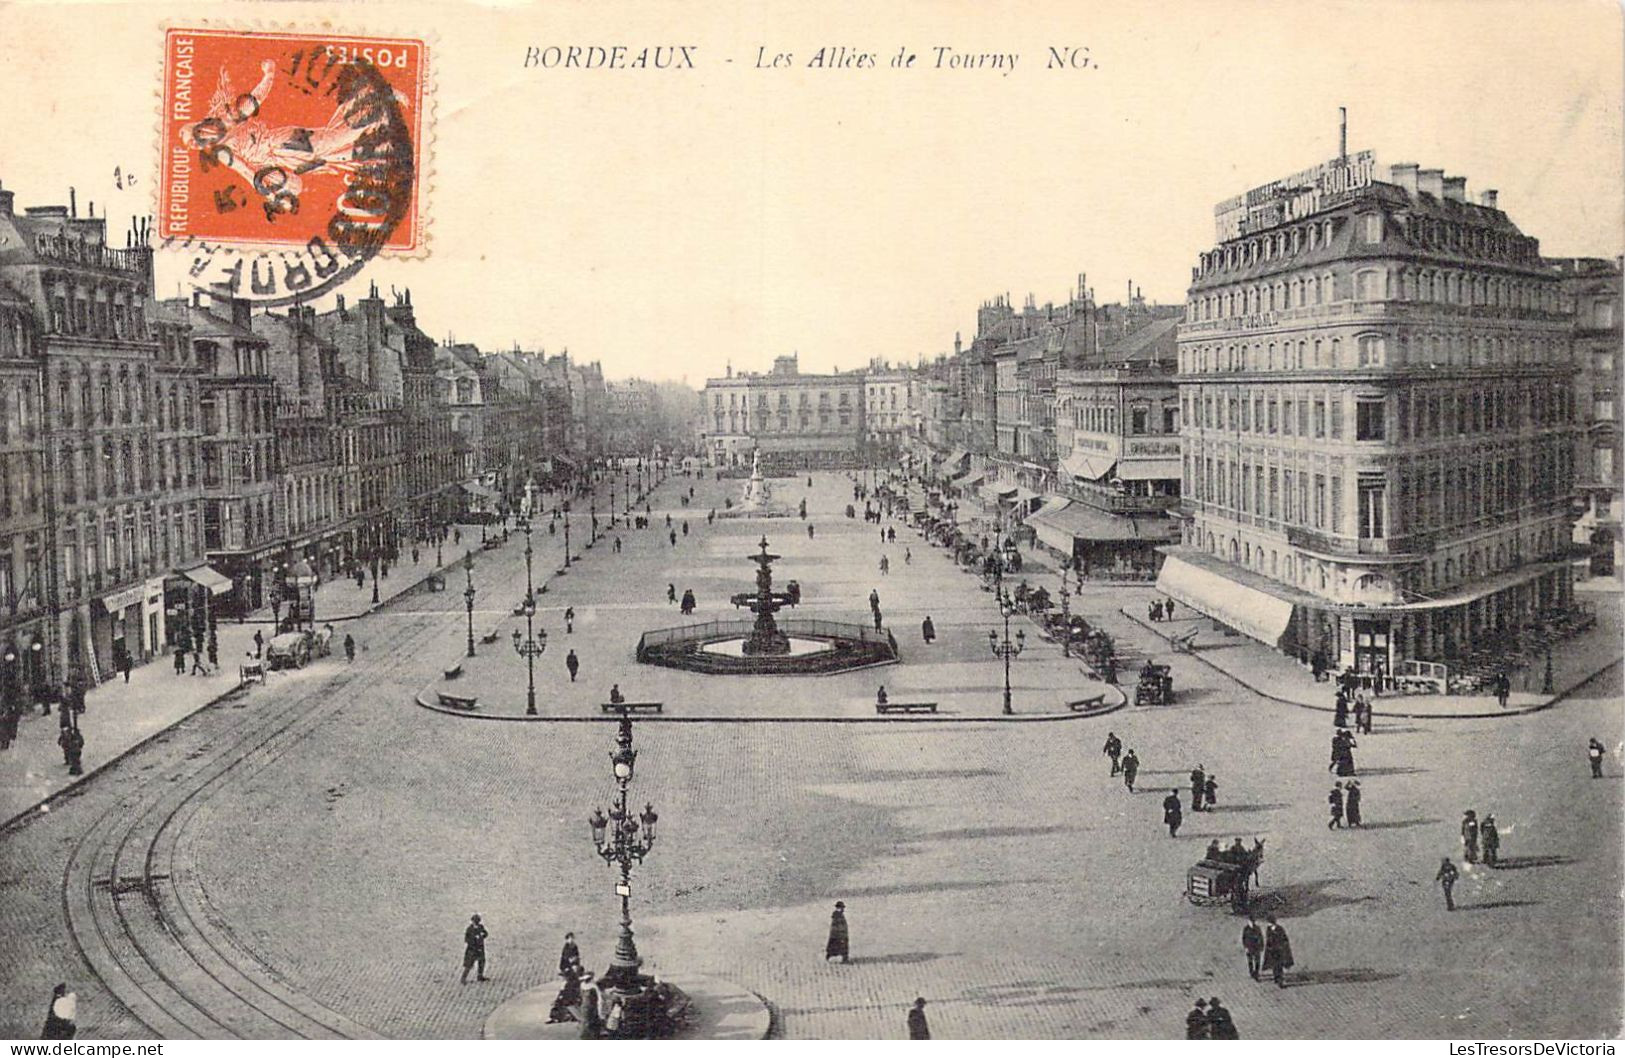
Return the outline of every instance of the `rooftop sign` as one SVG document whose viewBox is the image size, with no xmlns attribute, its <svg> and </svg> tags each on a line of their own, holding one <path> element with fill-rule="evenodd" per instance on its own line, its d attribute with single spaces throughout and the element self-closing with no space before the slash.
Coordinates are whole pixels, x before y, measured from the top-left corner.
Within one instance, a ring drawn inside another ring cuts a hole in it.
<svg viewBox="0 0 1625 1058">
<path fill-rule="evenodd" d="M 1370 186 L 1374 179 L 1375 163 L 1373 152 L 1368 150 L 1323 163 L 1222 201 L 1215 206 L 1217 241 L 1221 243 L 1308 216 L 1339 201 L 1351 193 Z"/>
</svg>

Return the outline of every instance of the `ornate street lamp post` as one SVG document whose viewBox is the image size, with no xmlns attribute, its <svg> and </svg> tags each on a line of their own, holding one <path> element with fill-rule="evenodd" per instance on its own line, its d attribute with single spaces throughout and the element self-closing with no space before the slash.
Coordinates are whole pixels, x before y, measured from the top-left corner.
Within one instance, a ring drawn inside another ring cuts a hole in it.
<svg viewBox="0 0 1625 1058">
<path fill-rule="evenodd" d="M 381 544 L 375 543 L 371 551 L 369 563 L 372 581 L 371 603 L 376 604 L 380 601 L 378 584 Z"/>
<path fill-rule="evenodd" d="M 472 553 L 465 553 L 465 560 L 464 565 L 467 584 L 464 594 L 467 613 L 467 657 L 471 658 L 476 657 L 472 617 L 476 591 L 472 583 L 472 570 L 473 566 Z"/>
<path fill-rule="evenodd" d="M 538 634 L 532 625 L 536 609 L 533 595 L 528 591 L 521 606 L 527 625 L 525 638 L 521 638 L 520 632 L 516 629 L 512 633 L 513 645 L 517 654 L 525 659 L 527 666 L 527 715 L 537 715 L 534 673 L 535 660 L 545 652 L 548 637 L 544 629 Z"/>
<path fill-rule="evenodd" d="M 1004 715 L 1013 715 L 1010 676 L 1010 664 L 1012 659 L 1020 655 L 1025 648 L 1024 631 L 1018 630 L 1014 642 L 1011 641 L 1009 624 L 1011 615 L 1015 612 L 1014 604 L 1001 588 L 998 594 L 998 603 L 1003 620 L 1004 632 L 1002 642 L 996 631 L 989 630 L 989 643 L 992 654 L 1003 659 L 1004 667 L 1003 710 Z"/>
<path fill-rule="evenodd" d="M 634 943 L 630 910 L 630 874 L 633 861 L 640 863 L 654 845 L 657 816 L 650 802 L 637 818 L 633 818 L 628 805 L 628 788 L 633 776 L 637 752 L 633 747 L 633 726 L 629 716 L 623 709 L 615 749 L 610 753 L 617 790 L 608 818 L 596 806 L 589 820 L 594 846 L 604 861 L 620 870 L 616 891 L 621 901 L 621 929 L 610 967 L 601 978 L 603 983 L 623 993 L 635 993 L 641 989 L 638 972 L 642 962 Z"/>
<path fill-rule="evenodd" d="M 564 513 L 563 523 L 565 552 L 564 559 L 564 565 L 567 570 L 570 566 L 572 561 L 570 539 L 570 501 L 565 501 L 563 509 Z"/>
</svg>

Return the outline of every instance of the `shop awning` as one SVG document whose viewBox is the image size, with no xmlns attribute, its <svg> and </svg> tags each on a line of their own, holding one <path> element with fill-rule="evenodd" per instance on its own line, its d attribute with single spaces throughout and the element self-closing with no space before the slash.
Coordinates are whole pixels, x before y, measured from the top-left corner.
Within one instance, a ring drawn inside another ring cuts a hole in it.
<svg viewBox="0 0 1625 1058">
<path fill-rule="evenodd" d="M 1123 480 L 1179 480 L 1182 472 L 1181 461 L 1177 458 L 1169 457 L 1136 459 L 1126 458 L 1119 460 L 1117 464 L 1116 476 Z"/>
<path fill-rule="evenodd" d="M 201 565 L 193 568 L 181 571 L 182 576 L 208 589 L 211 595 L 220 595 L 230 592 L 233 587 L 233 581 L 207 565 Z"/>
<path fill-rule="evenodd" d="M 1168 554 L 1163 564 L 1156 585 L 1158 591 L 1201 613 L 1275 648 L 1279 648 L 1292 620 L 1294 609 L 1292 602 L 1173 554 Z"/>
<path fill-rule="evenodd" d="M 1090 481 L 1098 481 L 1109 473 L 1116 461 L 1114 457 L 1106 454 L 1092 454 L 1076 450 L 1062 460 L 1062 470 L 1075 477 Z"/>
<path fill-rule="evenodd" d="M 1177 538 L 1177 526 L 1169 519 L 1158 516 L 1130 517 L 1096 509 L 1084 504 L 1062 500 L 1064 507 L 1054 508 L 1054 501 L 1028 517 L 1027 524 L 1034 526 L 1040 540 L 1063 551 L 1071 552 L 1073 540 L 1162 543 Z"/>
</svg>

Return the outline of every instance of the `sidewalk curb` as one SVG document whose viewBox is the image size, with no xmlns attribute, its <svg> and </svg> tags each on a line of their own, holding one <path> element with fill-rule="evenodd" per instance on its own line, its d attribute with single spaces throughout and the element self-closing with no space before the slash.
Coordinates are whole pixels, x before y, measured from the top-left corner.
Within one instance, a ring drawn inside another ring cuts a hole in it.
<svg viewBox="0 0 1625 1058">
<path fill-rule="evenodd" d="M 929 715 L 857 717 L 694 716 L 638 715 L 638 721 L 682 723 L 801 723 L 805 724 L 1010 723 L 1016 724 L 1086 720 L 1108 715 L 1127 707 L 1127 694 L 1116 685 L 1106 685 L 1117 697 L 1117 703 L 1081 712 L 980 716 Z M 460 719 L 528 723 L 595 723 L 618 722 L 620 717 L 614 713 L 582 716 L 530 716 L 523 714 L 499 714 L 471 712 L 444 707 L 435 700 L 436 692 L 427 687 L 413 696 L 415 704 L 428 711 Z"/>
<path fill-rule="evenodd" d="M 1530 714 L 1548 709 L 1569 697 L 1577 689 L 1625 661 L 1625 655 L 1615 658 L 1564 687 L 1543 701 L 1533 705 L 1491 712 L 1461 713 L 1404 713 L 1382 709 L 1381 716 L 1399 719 L 1426 720 L 1463 720 L 1503 718 Z M 1280 696 L 1266 691 L 1222 668 L 1196 651 L 1190 651 L 1185 653 L 1226 678 L 1265 699 L 1302 709 L 1334 714 L 1335 708 L 1309 704 Z M 1122 616 L 1167 642 L 1170 640 L 1145 620 L 1132 613 L 1126 607 L 1119 610 Z"/>
</svg>

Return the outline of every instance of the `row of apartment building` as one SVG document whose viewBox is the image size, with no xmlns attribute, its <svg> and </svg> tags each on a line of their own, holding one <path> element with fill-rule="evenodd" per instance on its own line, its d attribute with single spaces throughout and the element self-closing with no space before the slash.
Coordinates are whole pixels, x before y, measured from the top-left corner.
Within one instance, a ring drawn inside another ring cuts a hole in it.
<svg viewBox="0 0 1625 1058">
<path fill-rule="evenodd" d="M 73 680 L 103 680 L 125 656 L 136 664 L 173 648 L 204 610 L 240 615 L 266 605 L 297 566 L 327 577 L 395 556 L 409 541 L 429 537 L 469 510 L 509 504 L 526 479 L 562 474 L 599 456 L 606 397 L 601 369 L 569 358 L 438 343 L 419 328 L 408 291 L 383 299 L 375 287 L 357 303 L 264 312 L 220 289 L 155 300 L 153 255 L 143 227 L 132 228 L 122 250 L 108 244 L 105 217 L 79 216 L 76 204 L 15 209 L 14 192 L 0 189 L 0 689 L 10 706 Z"/>
<path fill-rule="evenodd" d="M 1088 575 L 1157 579 L 1160 589 L 1226 625 L 1286 650 L 1390 675 L 1404 662 L 1461 657 L 1572 608 L 1574 575 L 1616 574 L 1619 560 L 1621 260 L 1546 258 L 1500 207 L 1494 190 L 1469 201 L 1465 179 L 1407 164 L 1380 171 L 1369 151 L 1340 157 L 1217 204 L 1215 246 L 1199 254 L 1184 305 L 1148 305 L 1131 282 L 1123 302 L 1099 304 L 1082 274 L 1067 303 L 1013 307 L 1007 295 L 980 305 L 973 341 L 910 369 L 802 377 L 782 358 L 771 374 L 710 379 L 705 393 L 704 440 L 718 463 L 799 451 L 807 464 L 846 465 L 871 445 L 869 386 L 897 386 L 906 459 L 962 524 L 980 508 L 988 529 L 1027 532 Z"/>
</svg>

